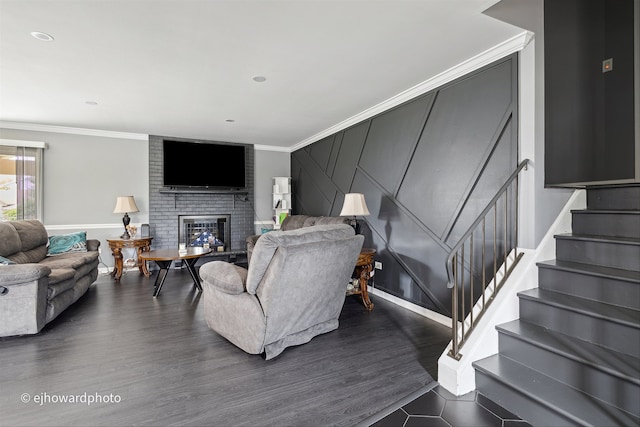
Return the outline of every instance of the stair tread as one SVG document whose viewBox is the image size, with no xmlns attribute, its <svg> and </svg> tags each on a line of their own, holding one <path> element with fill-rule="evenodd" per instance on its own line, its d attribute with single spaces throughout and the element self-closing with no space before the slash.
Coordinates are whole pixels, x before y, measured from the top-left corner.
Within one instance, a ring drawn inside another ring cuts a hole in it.
<svg viewBox="0 0 640 427">
<path fill-rule="evenodd" d="M 587 264 L 553 259 L 555 260 L 550 260 L 538 262 L 537 265 L 544 268 L 550 268 L 590 275 L 615 278 L 616 279 L 640 283 L 640 271 L 628 270 L 609 267 L 598 266 L 593 264 Z"/>
<path fill-rule="evenodd" d="M 628 413 L 545 375 L 529 368 L 506 357 L 498 354 L 473 362 L 474 368 L 482 373 L 519 391 L 527 397 L 568 417 L 580 424 L 595 425 L 638 425 L 640 419 Z M 491 393 L 480 390 L 484 394 L 491 398 Z"/>
<path fill-rule="evenodd" d="M 620 353 L 610 349 L 557 332 L 550 330 L 539 325 L 520 320 L 515 320 L 495 326 L 498 331 L 547 349 L 556 353 L 596 368 L 634 383 L 640 386 L 640 359 L 626 354 Z"/>
<path fill-rule="evenodd" d="M 640 238 L 626 237 L 618 237 L 594 235 L 583 234 L 565 233 L 553 235 L 556 239 L 589 241 L 607 243 L 614 243 L 630 245 L 640 245 Z"/>
<path fill-rule="evenodd" d="M 572 214 L 615 214 L 636 215 L 640 215 L 640 210 L 620 209 L 578 209 L 574 210 L 570 210 Z"/>
<path fill-rule="evenodd" d="M 633 309 L 592 300 L 539 288 L 535 288 L 518 292 L 518 297 L 531 300 L 536 300 L 550 305 L 563 307 L 563 308 L 612 321 L 629 326 L 640 329 L 640 311 Z"/>
</svg>

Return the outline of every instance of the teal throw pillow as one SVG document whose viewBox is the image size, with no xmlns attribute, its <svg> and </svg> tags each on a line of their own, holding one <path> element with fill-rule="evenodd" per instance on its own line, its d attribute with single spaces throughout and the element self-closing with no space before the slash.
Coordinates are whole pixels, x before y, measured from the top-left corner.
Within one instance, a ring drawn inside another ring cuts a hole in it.
<svg viewBox="0 0 640 427">
<path fill-rule="evenodd" d="M 49 237 L 48 251 L 46 255 L 51 256 L 72 252 L 87 252 L 86 235 L 86 231 L 62 235 L 52 236 Z"/>
<path fill-rule="evenodd" d="M 9 259 L 5 258 L 1 256 L 0 257 L 0 265 L 8 265 L 15 264 L 15 262 L 14 262 Z"/>
</svg>

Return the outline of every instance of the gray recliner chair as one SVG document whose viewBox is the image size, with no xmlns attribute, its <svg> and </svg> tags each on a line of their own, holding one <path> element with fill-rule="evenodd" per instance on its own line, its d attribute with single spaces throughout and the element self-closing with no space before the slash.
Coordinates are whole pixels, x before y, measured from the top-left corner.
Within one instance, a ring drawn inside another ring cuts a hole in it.
<svg viewBox="0 0 640 427">
<path fill-rule="evenodd" d="M 246 352 L 252 354 L 264 354 L 267 360 L 278 355 L 287 347 L 306 343 L 316 336 L 338 328 L 338 319 L 344 303 L 346 287 L 354 268 L 364 240 L 363 236 L 354 234 L 353 228 L 348 225 L 319 225 L 288 231 L 276 231 L 265 234 L 257 241 L 248 270 L 222 261 L 209 262 L 201 266 L 199 272 L 202 279 L 205 318 L 209 327 Z"/>
</svg>

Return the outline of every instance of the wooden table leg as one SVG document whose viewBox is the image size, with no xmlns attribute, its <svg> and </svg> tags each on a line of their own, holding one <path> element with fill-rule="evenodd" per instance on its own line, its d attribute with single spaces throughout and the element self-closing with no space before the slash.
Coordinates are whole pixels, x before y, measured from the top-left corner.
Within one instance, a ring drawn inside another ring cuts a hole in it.
<svg viewBox="0 0 640 427">
<path fill-rule="evenodd" d="M 142 247 L 139 247 L 137 251 L 137 255 L 138 267 L 141 273 L 143 273 L 146 277 L 150 277 L 151 274 L 148 269 L 147 263 L 142 259 L 140 255 L 144 252 L 148 252 L 150 250 L 150 246 L 146 246 Z"/>
<path fill-rule="evenodd" d="M 112 248 L 112 254 L 114 258 L 114 268 L 110 275 L 114 277 L 114 279 L 118 281 L 121 277 L 123 272 L 123 256 L 120 248 Z"/>
<path fill-rule="evenodd" d="M 370 277 L 371 267 L 371 263 L 360 267 L 359 283 L 362 301 L 366 309 L 369 311 L 373 310 L 374 304 L 370 300 L 368 294 L 368 282 Z"/>
</svg>

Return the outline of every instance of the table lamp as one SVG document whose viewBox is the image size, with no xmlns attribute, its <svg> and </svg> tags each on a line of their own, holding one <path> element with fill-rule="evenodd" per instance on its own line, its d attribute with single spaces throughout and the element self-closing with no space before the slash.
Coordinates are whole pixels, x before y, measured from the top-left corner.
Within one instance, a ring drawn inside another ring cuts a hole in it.
<svg viewBox="0 0 640 427">
<path fill-rule="evenodd" d="M 113 213 L 124 213 L 123 220 L 125 231 L 120 237 L 123 239 L 129 239 L 130 237 L 129 233 L 127 228 L 130 222 L 130 217 L 128 216 L 128 212 L 140 212 L 136 204 L 133 196 L 118 196 L 117 199 L 115 208 Z"/>
<path fill-rule="evenodd" d="M 371 215 L 367 207 L 365 200 L 364 195 L 360 193 L 346 193 L 345 196 L 344 203 L 341 211 L 339 215 L 342 216 L 353 216 L 351 224 L 357 234 L 360 232 L 359 228 L 357 223 L 356 216 L 366 216 Z"/>
</svg>

